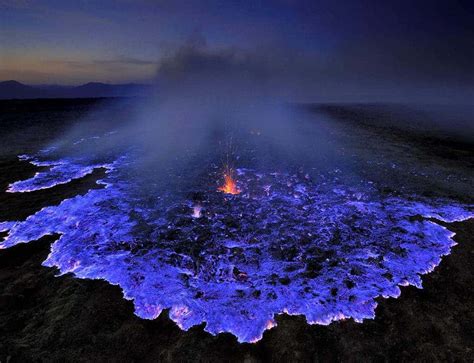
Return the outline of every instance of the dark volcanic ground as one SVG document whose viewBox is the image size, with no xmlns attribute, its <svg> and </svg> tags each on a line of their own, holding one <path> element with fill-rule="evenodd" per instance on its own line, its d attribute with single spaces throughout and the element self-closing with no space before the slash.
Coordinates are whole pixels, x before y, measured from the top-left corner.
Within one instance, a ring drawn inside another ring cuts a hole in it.
<svg viewBox="0 0 474 363">
<path fill-rule="evenodd" d="M 155 321 L 142 320 L 134 315 L 132 303 L 123 299 L 120 289 L 105 282 L 74 279 L 71 275 L 56 277 L 53 269 L 42 267 L 41 263 L 46 257 L 54 237 L 47 237 L 35 242 L 0 251 L 0 361 L 20 362 L 29 361 L 285 361 L 474 361 L 474 220 L 445 225 L 457 235 L 453 238 L 459 243 L 433 272 L 423 277 L 423 290 L 405 286 L 399 299 L 380 299 L 375 319 L 359 324 L 349 320 L 325 326 L 308 326 L 302 317 L 278 316 L 278 327 L 265 332 L 263 339 L 256 344 L 239 344 L 231 334 L 222 334 L 214 338 L 198 327 L 183 333 L 164 313 Z M 57 204 L 65 198 L 86 192 L 100 175 L 92 175 L 66 185 L 15 197 L 3 191 L 10 182 L 32 176 L 36 170 L 29 163 L 17 161 L 16 154 L 34 151 L 66 129 L 75 120 L 108 100 L 86 100 L 82 101 L 16 101 L 0 102 L 0 127 L 5 135 L 0 152 L 0 220 L 22 219 L 46 205 Z M 343 124 L 349 124 L 358 132 L 369 135 L 386 135 L 386 152 L 390 152 L 390 145 L 408 145 L 418 159 L 435 163 L 440 170 L 465 175 L 467 180 L 437 184 L 431 192 L 471 202 L 472 188 L 473 144 L 452 134 L 427 134 L 412 128 L 392 127 L 401 114 L 380 106 L 329 105 L 316 107 Z M 374 154 L 369 143 L 363 148 L 367 154 Z M 123 112 L 122 105 L 115 110 Z"/>
</svg>

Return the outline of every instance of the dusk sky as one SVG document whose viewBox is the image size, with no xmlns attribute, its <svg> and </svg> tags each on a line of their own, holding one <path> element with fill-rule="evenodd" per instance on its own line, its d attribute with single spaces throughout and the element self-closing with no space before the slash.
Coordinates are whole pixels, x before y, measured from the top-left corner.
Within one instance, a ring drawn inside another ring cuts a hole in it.
<svg viewBox="0 0 474 363">
<path fill-rule="evenodd" d="M 0 0 L 0 80 L 14 79 L 29 84 L 78 84 L 93 81 L 118 83 L 129 82 L 151 82 L 163 58 L 171 55 L 182 46 L 197 39 L 204 43 L 207 52 L 235 51 L 252 53 L 276 61 L 276 69 L 291 68 L 288 78 L 298 81 L 301 77 L 332 88 L 345 84 L 348 90 L 384 90 L 396 85 L 401 85 L 397 92 L 402 94 L 407 87 L 417 86 L 426 89 L 442 86 L 456 87 L 462 94 L 471 94 L 474 77 L 474 6 L 472 1 L 373 1 L 369 0 L 335 1 L 326 0 L 302 1 L 277 0 L 267 1 L 226 1 L 78 0 L 74 1 L 58 0 L 35 1 L 29 0 Z"/>
</svg>

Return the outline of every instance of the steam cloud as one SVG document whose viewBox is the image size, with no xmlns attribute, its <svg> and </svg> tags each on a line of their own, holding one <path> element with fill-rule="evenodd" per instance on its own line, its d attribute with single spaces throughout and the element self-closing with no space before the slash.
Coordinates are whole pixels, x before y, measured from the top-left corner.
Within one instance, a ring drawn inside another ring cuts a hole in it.
<svg viewBox="0 0 474 363">
<path fill-rule="evenodd" d="M 284 64 L 277 71 L 274 61 L 248 52 L 227 49 L 216 51 L 208 49 L 203 42 L 190 42 L 162 60 L 156 74 L 154 91 L 147 99 L 130 101 L 125 112 L 123 106 L 113 112 L 108 105 L 104 111 L 91 114 L 91 121 L 82 124 L 70 131 L 63 140 L 76 140 L 87 137 L 83 133 L 97 130 L 97 120 L 106 118 L 105 114 L 109 114 L 106 124 L 118 132 L 99 142 L 95 150 L 86 150 L 89 155 L 107 155 L 113 150 L 121 151 L 138 147 L 140 151 L 140 160 L 132 166 L 139 172 L 151 176 L 156 181 L 166 174 L 164 182 L 169 181 L 166 171 L 172 169 L 174 173 L 187 173 L 190 179 L 193 172 L 201 172 L 212 164 L 221 167 L 227 162 L 234 164 L 243 159 L 246 167 L 282 167 L 284 163 L 296 167 L 309 160 L 315 168 L 331 158 L 331 147 L 324 129 L 315 127 L 313 118 L 310 123 L 307 113 L 288 101 L 293 99 L 283 70 Z M 324 124 L 324 118 L 320 115 L 319 123 Z"/>
</svg>

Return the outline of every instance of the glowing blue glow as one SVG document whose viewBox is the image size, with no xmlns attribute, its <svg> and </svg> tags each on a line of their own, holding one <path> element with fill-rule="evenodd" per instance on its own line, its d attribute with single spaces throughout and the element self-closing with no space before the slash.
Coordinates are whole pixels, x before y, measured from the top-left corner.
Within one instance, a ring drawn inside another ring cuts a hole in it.
<svg viewBox="0 0 474 363">
<path fill-rule="evenodd" d="M 103 279 L 122 288 L 126 299 L 133 300 L 136 314 L 144 319 L 154 319 L 165 309 L 170 309 L 169 316 L 184 330 L 205 321 L 209 333 L 231 332 L 242 342 L 253 342 L 260 339 L 264 331 L 275 325 L 275 313 L 303 314 L 310 324 L 328 324 L 332 321 L 347 318 L 360 322 L 364 319 L 374 317 L 377 296 L 399 297 L 399 286 L 412 285 L 422 288 L 420 275 L 433 270 L 454 244 L 452 232 L 429 220 L 414 217 L 434 218 L 448 222 L 472 217 L 469 207 L 459 205 L 447 200 L 428 200 L 417 197 L 407 198 L 382 196 L 369 182 L 348 186 L 337 183 L 337 178 L 318 184 L 303 176 L 277 173 L 267 174 L 248 169 L 238 169 L 239 195 L 229 196 L 217 191 L 203 190 L 199 198 L 173 195 L 143 196 L 140 192 L 140 181 L 123 175 L 127 160 L 123 158 L 113 163 L 84 165 L 73 160 L 32 162 L 52 167 L 27 180 L 11 184 L 9 192 L 25 192 L 54 186 L 90 173 L 97 167 L 107 168 L 106 178 L 98 182 L 107 186 L 64 201 L 58 206 L 44 208 L 24 221 L 0 223 L 0 231 L 8 231 L 8 235 L 0 244 L 0 248 L 6 248 L 56 233 L 60 235 L 43 265 L 58 268 L 61 274 L 72 273 L 78 278 Z M 196 216 L 195 207 L 201 212 Z"/>
<path fill-rule="evenodd" d="M 104 164 L 83 165 L 80 161 L 76 160 L 41 161 L 34 159 L 30 159 L 24 156 L 19 159 L 27 160 L 32 164 L 39 167 L 49 167 L 46 171 L 37 173 L 33 178 L 22 181 L 18 181 L 9 185 L 7 192 L 13 193 L 22 192 L 26 192 L 50 188 L 62 184 L 66 184 L 73 180 L 81 178 L 90 174 L 96 169 L 102 167 L 107 167 L 110 165 Z"/>
</svg>

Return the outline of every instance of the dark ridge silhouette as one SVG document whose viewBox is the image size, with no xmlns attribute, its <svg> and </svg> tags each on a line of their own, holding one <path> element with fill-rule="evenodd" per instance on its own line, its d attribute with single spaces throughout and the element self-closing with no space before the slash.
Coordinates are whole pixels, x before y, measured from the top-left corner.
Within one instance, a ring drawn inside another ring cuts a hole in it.
<svg viewBox="0 0 474 363">
<path fill-rule="evenodd" d="M 151 86 L 143 84 L 128 83 L 126 84 L 109 84 L 96 82 L 92 82 L 77 86 L 67 86 L 49 85 L 31 86 L 23 84 L 14 80 L 0 82 L 0 99 L 25 99 L 48 98 L 89 98 L 110 97 L 143 96 L 151 90 Z"/>
<path fill-rule="evenodd" d="M 0 82 L 0 98 L 3 99 L 30 98 L 34 98 L 49 97 L 49 91 L 47 90 L 44 92 L 40 89 L 30 86 L 25 85 L 19 82 L 12 80 L 8 80 L 10 81 Z"/>
</svg>

